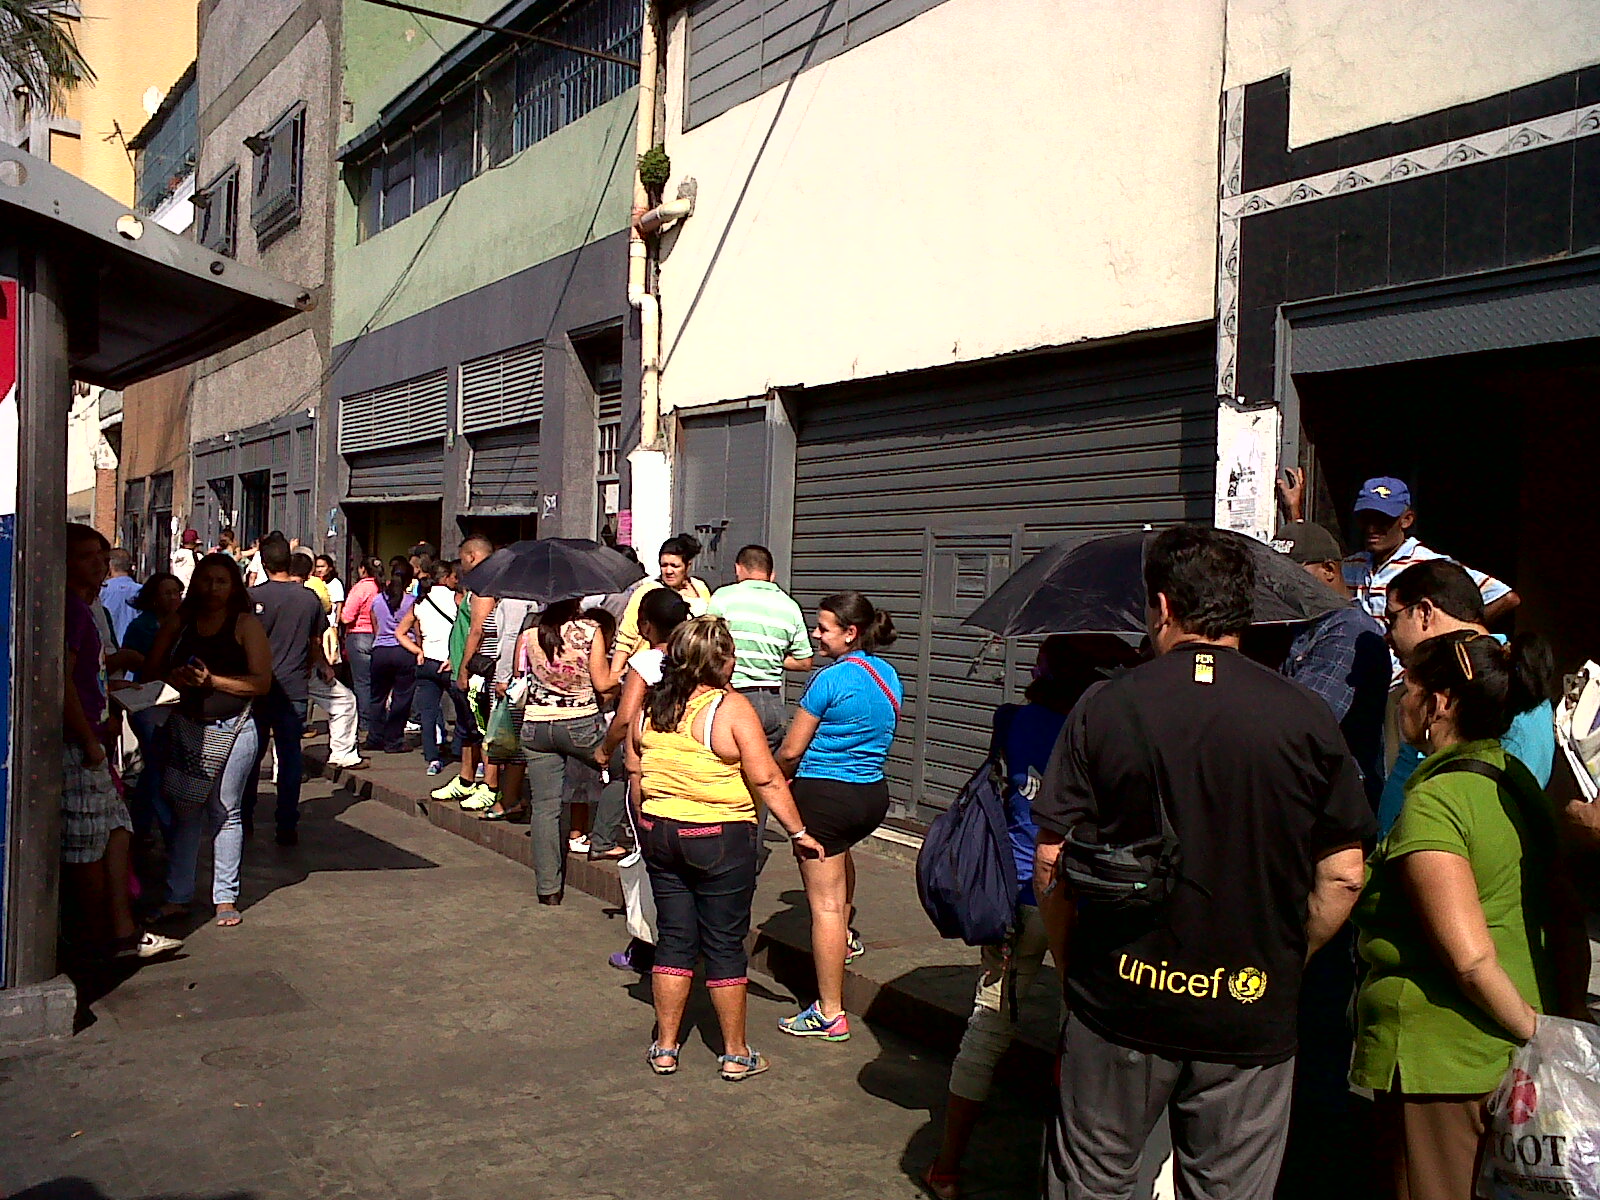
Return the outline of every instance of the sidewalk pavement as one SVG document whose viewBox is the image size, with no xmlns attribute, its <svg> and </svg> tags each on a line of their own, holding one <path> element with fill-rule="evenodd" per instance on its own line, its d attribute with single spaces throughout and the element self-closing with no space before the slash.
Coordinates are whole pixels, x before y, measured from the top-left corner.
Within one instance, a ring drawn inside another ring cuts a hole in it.
<svg viewBox="0 0 1600 1200">
<path fill-rule="evenodd" d="M 84 999 L 84 1029 L 69 1041 L 0 1054 L 0 1195 L 19 1200 L 307 1200 L 316 1196 L 412 1200 L 632 1200 L 665 1193 L 677 1200 L 918 1200 L 917 1177 L 935 1154 L 949 1062 L 912 1041 L 863 1021 L 841 1045 L 783 1038 L 775 1024 L 797 1001 L 758 976 L 749 991 L 749 1039 L 773 1062 L 770 1074 L 732 1086 L 716 1078 L 714 1057 L 722 1045 L 703 987 L 693 991 L 680 1072 L 657 1079 L 644 1061 L 652 1024 L 648 981 L 605 965 L 623 925 L 597 899 L 571 892 L 561 908 L 534 905 L 526 870 L 381 804 L 311 780 L 303 797 L 300 845 L 278 848 L 263 828 L 246 844 L 241 926 L 220 930 L 203 913 L 191 918 L 182 954 L 136 967 L 123 963 Z M 1037 1195 L 1041 1107 L 1012 1089 L 998 1089 L 969 1160 L 973 1200 L 1022 1200 Z"/>
<path fill-rule="evenodd" d="M 943 1054 L 954 1054 L 971 1009 L 978 970 L 978 950 L 939 937 L 919 904 L 912 863 L 900 848 L 886 845 L 876 853 L 869 842 L 857 848 L 857 927 L 867 952 L 846 969 L 845 1008 Z M 407 815 L 420 818 L 531 869 L 531 848 L 526 824 L 480 821 L 453 804 L 431 801 L 427 794 L 449 776 L 429 778 L 420 754 L 371 755 L 369 768 L 353 772 L 327 767 L 325 745 L 307 743 L 307 774 L 320 774 Z M 755 894 L 751 940 L 752 966 L 800 994 L 814 994 L 814 969 L 810 954 L 809 917 L 796 861 L 783 845 L 776 842 Z M 1000 1078 L 1041 1089 L 1053 1077 L 1055 1039 L 1060 1013 L 1060 987 L 1052 971 L 1045 970 L 1029 995 L 1021 998 L 1019 1036 L 1000 1068 Z M 623 899 L 615 865 L 569 854 L 566 884 L 620 908 Z M 617 922 L 615 949 L 625 946 L 627 935 Z"/>
</svg>

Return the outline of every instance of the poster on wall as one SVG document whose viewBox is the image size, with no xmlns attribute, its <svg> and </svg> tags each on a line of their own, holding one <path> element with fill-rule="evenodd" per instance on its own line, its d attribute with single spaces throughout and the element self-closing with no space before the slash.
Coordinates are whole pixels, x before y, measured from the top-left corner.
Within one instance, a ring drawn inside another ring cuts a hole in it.
<svg viewBox="0 0 1600 1200">
<path fill-rule="evenodd" d="M 12 666 L 11 659 L 13 608 L 12 590 L 18 470 L 18 369 L 21 342 L 20 287 L 15 279 L 0 278 L 0 937 L 8 927 L 4 900 L 9 891 L 7 851 L 9 836 L 10 711 Z M 4 955 L 0 955 L 0 986 L 4 986 Z"/>
<path fill-rule="evenodd" d="M 1245 410 L 1223 401 L 1218 408 L 1218 456 L 1215 495 L 1215 525 L 1269 542 L 1276 525 L 1276 492 L 1275 481 L 1281 420 L 1280 410 L 1274 406 Z"/>
</svg>

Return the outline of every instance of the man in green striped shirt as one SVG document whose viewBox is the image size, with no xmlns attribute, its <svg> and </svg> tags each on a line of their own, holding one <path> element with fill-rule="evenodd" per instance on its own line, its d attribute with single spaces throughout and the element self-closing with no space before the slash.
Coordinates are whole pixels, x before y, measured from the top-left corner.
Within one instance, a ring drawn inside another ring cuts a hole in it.
<svg viewBox="0 0 1600 1200">
<path fill-rule="evenodd" d="M 716 590 L 707 611 L 726 620 L 736 645 L 736 662 L 731 685 L 750 700 L 762 721 L 769 744 L 775 752 L 785 734 L 786 712 L 782 697 L 783 671 L 808 672 L 812 666 L 812 649 L 803 614 L 797 603 L 773 582 L 774 564 L 771 552 L 761 545 L 749 545 L 739 550 L 735 566 L 736 582 Z"/>
<path fill-rule="evenodd" d="M 787 713 L 782 691 L 784 669 L 807 673 L 812 667 L 812 647 L 803 615 L 797 603 L 773 582 L 774 562 L 771 552 L 761 545 L 747 545 L 737 553 L 735 565 L 736 583 L 719 588 L 709 601 L 708 612 L 723 618 L 728 625 L 736 646 L 736 664 L 730 684 L 748 699 L 759 716 L 770 747 L 775 754 L 785 735 Z M 762 871 L 771 852 L 765 843 L 767 809 L 762 805 L 758 822 L 757 869 Z"/>
</svg>

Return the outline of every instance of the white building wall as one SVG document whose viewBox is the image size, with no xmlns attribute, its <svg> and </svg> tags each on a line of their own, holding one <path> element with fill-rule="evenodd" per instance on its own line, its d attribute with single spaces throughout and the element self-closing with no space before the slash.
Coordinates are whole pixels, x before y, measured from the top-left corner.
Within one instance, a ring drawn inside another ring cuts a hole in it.
<svg viewBox="0 0 1600 1200">
<path fill-rule="evenodd" d="M 698 211 L 662 241 L 663 404 L 680 407 L 760 394 L 773 385 L 817 385 L 1206 320 L 1213 315 L 1219 95 L 1222 80 L 1224 0 L 948 0 L 925 14 L 683 133 L 686 16 L 673 18 L 668 37 L 666 145 L 674 166 L 668 196 L 686 175 L 699 182 Z"/>
<path fill-rule="evenodd" d="M 1289 142 L 1296 147 L 1393 121 L 1404 120 L 1502 92 L 1600 61 L 1600 4 L 1590 0 L 1228 0 L 1226 86 L 1241 86 L 1288 70 L 1291 90 Z"/>
</svg>

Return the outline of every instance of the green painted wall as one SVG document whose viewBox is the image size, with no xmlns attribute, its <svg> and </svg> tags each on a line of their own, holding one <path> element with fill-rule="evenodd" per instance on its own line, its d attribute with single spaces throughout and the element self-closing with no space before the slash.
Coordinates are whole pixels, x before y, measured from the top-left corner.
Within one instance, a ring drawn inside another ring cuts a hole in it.
<svg viewBox="0 0 1600 1200">
<path fill-rule="evenodd" d="M 382 327 L 626 228 L 631 210 L 637 90 L 630 91 L 364 242 L 358 242 L 356 210 L 348 187 L 338 188 L 333 298 L 333 343 L 340 344 L 363 330 Z M 353 118 L 341 126 L 340 141 L 353 137 L 375 120 L 379 110 L 471 30 L 353 0 L 344 5 L 345 96 L 353 106 Z M 430 0 L 431 7 L 482 20 L 501 8 L 505 0 Z M 625 264 L 618 264 L 618 296 L 626 292 Z M 405 278 L 397 293 L 389 295 L 404 272 Z"/>
</svg>

